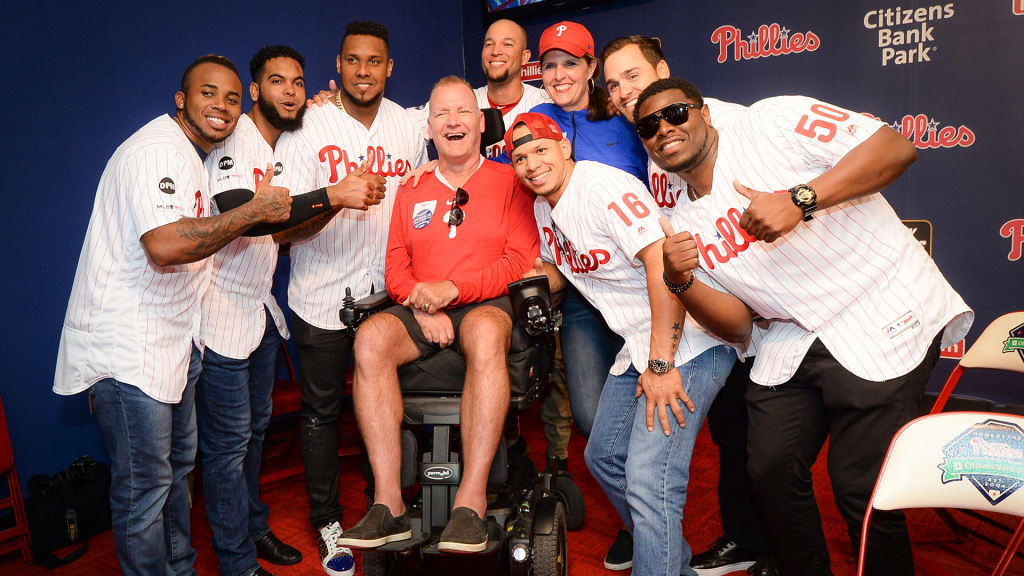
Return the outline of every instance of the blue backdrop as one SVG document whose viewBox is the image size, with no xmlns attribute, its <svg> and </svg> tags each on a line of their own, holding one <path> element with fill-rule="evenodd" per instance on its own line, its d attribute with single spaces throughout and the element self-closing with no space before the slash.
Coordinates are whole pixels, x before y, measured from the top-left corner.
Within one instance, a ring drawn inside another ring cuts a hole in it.
<svg viewBox="0 0 1024 576">
<path fill-rule="evenodd" d="M 35 473 L 53 473 L 81 454 L 106 455 L 84 394 L 64 399 L 50 392 L 60 329 L 99 177 L 108 158 L 125 138 L 156 115 L 170 111 L 182 70 L 196 56 L 210 52 L 225 54 L 246 70 L 250 54 L 266 43 L 290 43 L 307 57 L 307 85 L 313 90 L 335 77 L 334 63 L 345 24 L 352 19 L 374 19 L 389 26 L 395 67 L 386 95 L 404 105 L 423 103 L 434 80 L 447 73 L 466 74 L 475 86 L 485 82 L 479 64 L 483 27 L 479 0 L 369 3 L 306 1 L 299 8 L 266 1 L 179 4 L 174 12 L 163 2 L 40 3 L 9 0 L 0 28 L 8 79 L 3 88 L 2 126 L 8 203 L 1 220 L 9 240 L 0 253 L 11 266 L 3 283 L 5 369 L 0 383 L 22 482 Z M 909 0 L 794 0 L 789 2 L 621 0 L 608 6 L 524 20 L 533 50 L 543 28 L 568 17 L 589 27 L 599 47 L 616 36 L 637 33 L 661 37 L 673 73 L 694 81 L 707 95 L 745 104 L 777 94 L 805 94 L 876 116 L 898 128 L 919 145 L 920 160 L 884 194 L 903 218 L 930 222 L 933 256 L 951 283 L 978 313 L 968 343 L 998 314 L 1022 307 L 1024 204 L 1021 193 L 1024 116 L 1019 107 L 1024 81 L 1018 58 L 1024 51 L 1023 0 L 920 2 Z M 1024 404 L 1019 379 L 989 374 L 965 381 L 965 391 Z M 946 378 L 955 361 L 941 360 L 931 386 Z"/>
</svg>

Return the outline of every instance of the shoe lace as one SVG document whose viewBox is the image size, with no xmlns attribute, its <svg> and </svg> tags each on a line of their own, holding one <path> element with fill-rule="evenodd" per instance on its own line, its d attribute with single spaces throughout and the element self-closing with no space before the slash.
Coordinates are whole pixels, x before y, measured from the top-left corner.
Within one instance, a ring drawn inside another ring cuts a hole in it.
<svg viewBox="0 0 1024 576">
<path fill-rule="evenodd" d="M 339 522 L 333 522 L 320 528 L 320 533 L 321 537 L 328 549 L 332 551 L 338 549 L 337 541 L 343 532 Z"/>
</svg>

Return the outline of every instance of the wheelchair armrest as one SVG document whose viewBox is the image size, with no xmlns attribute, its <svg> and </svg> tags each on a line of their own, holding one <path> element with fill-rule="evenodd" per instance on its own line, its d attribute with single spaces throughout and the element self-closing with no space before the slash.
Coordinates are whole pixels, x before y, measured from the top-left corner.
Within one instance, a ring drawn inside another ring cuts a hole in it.
<svg viewBox="0 0 1024 576">
<path fill-rule="evenodd" d="M 359 300 L 355 300 L 351 295 L 351 289 L 346 287 L 346 296 L 343 300 L 343 305 L 340 311 L 340 319 L 350 330 L 354 330 L 361 322 L 371 315 L 387 307 L 391 306 L 393 302 L 388 293 L 384 291 L 373 293 Z"/>
<path fill-rule="evenodd" d="M 540 335 L 557 331 L 561 325 L 562 319 L 560 311 L 552 307 L 549 282 L 547 276 L 540 275 L 521 279 L 508 284 L 508 289 L 516 324 L 522 326 L 530 336 L 535 337 Z"/>
</svg>

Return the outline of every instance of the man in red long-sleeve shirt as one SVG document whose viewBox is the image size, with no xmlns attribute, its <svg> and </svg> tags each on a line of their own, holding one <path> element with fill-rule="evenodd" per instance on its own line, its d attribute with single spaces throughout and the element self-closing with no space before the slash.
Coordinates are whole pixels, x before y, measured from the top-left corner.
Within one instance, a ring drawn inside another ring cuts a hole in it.
<svg viewBox="0 0 1024 576">
<path fill-rule="evenodd" d="M 355 409 L 375 478 L 375 501 L 363 519 L 340 538 L 338 545 L 367 548 L 412 537 L 400 487 L 400 430 L 403 403 L 397 377 L 398 367 L 453 344 L 466 357 L 467 371 L 461 406 L 461 431 L 464 454 L 463 475 L 450 520 L 442 534 L 439 549 L 450 552 L 478 552 L 486 549 L 486 483 L 509 403 L 509 385 L 506 360 L 513 322 L 506 284 L 522 277 L 539 255 L 539 241 L 533 210 L 533 199 L 517 185 L 513 168 L 484 159 L 479 150 L 484 121 L 469 83 L 459 77 L 445 77 L 432 90 L 429 108 L 430 131 L 439 155 L 437 170 L 424 176 L 417 187 L 399 190 L 391 222 L 386 257 L 386 288 L 398 304 L 368 319 L 360 328 L 355 343 L 356 371 L 354 390 Z"/>
</svg>

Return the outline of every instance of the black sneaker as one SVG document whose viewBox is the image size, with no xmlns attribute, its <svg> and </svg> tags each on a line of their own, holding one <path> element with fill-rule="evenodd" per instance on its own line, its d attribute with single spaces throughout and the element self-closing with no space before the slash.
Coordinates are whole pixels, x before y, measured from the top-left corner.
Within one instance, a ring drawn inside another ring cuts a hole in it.
<svg viewBox="0 0 1024 576">
<path fill-rule="evenodd" d="M 755 564 L 756 556 L 739 547 L 737 543 L 727 536 L 722 536 L 713 543 L 710 548 L 692 557 L 690 564 L 699 576 L 721 576 L 736 571 L 752 568 Z"/>
<path fill-rule="evenodd" d="M 480 518 L 475 511 L 466 507 L 458 507 L 452 511 L 451 516 L 442 533 L 438 546 L 439 551 L 458 553 L 477 553 L 486 549 L 488 538 L 486 521 Z"/>
<path fill-rule="evenodd" d="M 782 576 L 783 573 L 780 566 L 775 561 L 766 559 L 756 561 L 752 566 L 747 569 L 747 574 L 754 576 Z"/>
<path fill-rule="evenodd" d="M 344 532 L 336 542 L 338 546 L 346 546 L 356 548 L 376 548 L 387 543 L 409 539 L 412 535 L 409 520 L 407 514 L 403 514 L 397 517 L 393 517 L 388 507 L 383 504 L 373 504 L 362 519 L 355 526 Z"/>
<path fill-rule="evenodd" d="M 631 533 L 624 529 L 618 531 L 617 535 L 615 540 L 609 549 L 604 560 L 604 567 L 609 570 L 619 571 L 628 569 L 632 567 L 633 553 L 633 542 Z"/>
</svg>

